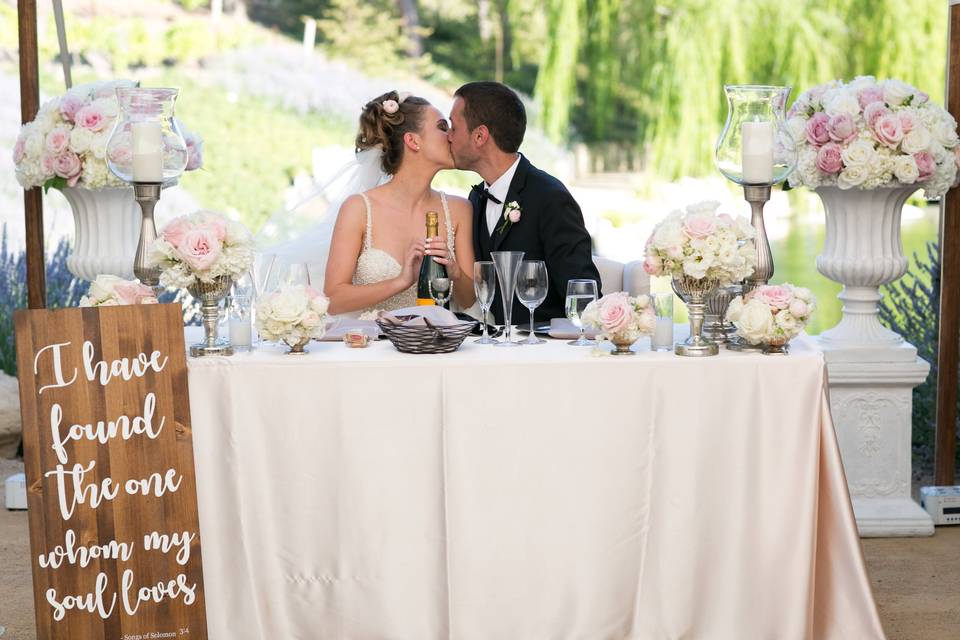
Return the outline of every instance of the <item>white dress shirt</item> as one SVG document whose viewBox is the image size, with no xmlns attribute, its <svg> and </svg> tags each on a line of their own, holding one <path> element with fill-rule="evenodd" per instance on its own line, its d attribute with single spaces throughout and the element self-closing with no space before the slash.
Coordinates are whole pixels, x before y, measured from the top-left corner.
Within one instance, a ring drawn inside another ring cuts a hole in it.
<svg viewBox="0 0 960 640">
<path fill-rule="evenodd" d="M 487 199 L 486 206 L 486 216 L 489 235 L 492 237 L 496 229 L 501 222 L 502 214 L 509 188 L 519 163 L 521 155 L 517 153 L 517 158 L 513 164 L 491 185 L 483 183 L 488 192 L 502 202 L 502 204 L 498 204 L 491 199 Z"/>
</svg>

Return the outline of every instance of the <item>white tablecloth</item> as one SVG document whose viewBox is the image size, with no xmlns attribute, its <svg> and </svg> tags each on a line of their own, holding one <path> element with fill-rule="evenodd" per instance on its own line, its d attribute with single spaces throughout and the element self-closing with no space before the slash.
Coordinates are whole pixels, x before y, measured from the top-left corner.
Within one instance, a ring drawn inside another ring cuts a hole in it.
<svg viewBox="0 0 960 640">
<path fill-rule="evenodd" d="M 731 353 L 703 360 L 646 352 L 630 357 L 599 357 L 559 342 L 505 350 L 466 343 L 457 353 L 437 356 L 402 355 L 384 341 L 362 350 L 333 343 L 311 344 L 309 356 L 284 356 L 277 349 L 226 358 L 190 359 L 189 375 L 205 585 L 211 639 L 422 640 L 823 639 L 864 640 L 883 637 L 864 565 L 825 393 L 823 356 L 801 339 L 787 358 Z"/>
</svg>

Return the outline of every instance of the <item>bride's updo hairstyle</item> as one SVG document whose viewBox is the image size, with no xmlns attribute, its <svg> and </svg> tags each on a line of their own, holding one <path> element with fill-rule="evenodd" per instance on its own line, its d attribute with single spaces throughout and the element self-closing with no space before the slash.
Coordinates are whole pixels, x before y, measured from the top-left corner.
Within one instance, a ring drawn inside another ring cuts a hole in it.
<svg viewBox="0 0 960 640">
<path fill-rule="evenodd" d="M 405 96 L 402 100 L 398 91 L 390 91 L 368 102 L 364 107 L 359 120 L 359 130 L 355 145 L 358 152 L 380 145 L 383 151 L 382 168 L 388 175 L 394 175 L 400 166 L 404 152 L 403 138 L 406 133 L 420 131 L 422 123 L 424 107 L 430 104 L 425 99 L 413 96 Z"/>
</svg>

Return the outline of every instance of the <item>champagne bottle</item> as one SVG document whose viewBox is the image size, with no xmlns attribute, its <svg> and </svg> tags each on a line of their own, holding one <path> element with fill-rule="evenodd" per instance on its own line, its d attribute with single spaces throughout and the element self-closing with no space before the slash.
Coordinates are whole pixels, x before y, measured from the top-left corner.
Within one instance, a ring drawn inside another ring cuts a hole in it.
<svg viewBox="0 0 960 640">
<path fill-rule="evenodd" d="M 448 278 L 445 266 L 436 262 L 431 256 L 424 256 L 420 269 L 417 286 L 417 305 L 436 305 L 435 301 L 431 295 L 430 288 L 431 280 L 438 278 Z M 426 237 L 431 238 L 439 235 L 439 216 L 437 212 L 429 211 L 426 215 Z"/>
</svg>

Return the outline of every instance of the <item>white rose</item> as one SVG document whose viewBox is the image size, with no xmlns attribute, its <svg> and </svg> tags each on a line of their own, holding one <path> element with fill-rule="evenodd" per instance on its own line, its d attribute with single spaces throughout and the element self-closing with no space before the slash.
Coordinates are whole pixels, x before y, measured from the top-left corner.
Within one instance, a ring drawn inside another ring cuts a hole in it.
<svg viewBox="0 0 960 640">
<path fill-rule="evenodd" d="M 729 303 L 725 317 L 726 322 L 736 322 L 740 317 L 742 313 L 744 305 L 742 296 L 738 296 Z"/>
<path fill-rule="evenodd" d="M 684 236 L 680 220 L 668 218 L 659 224 L 654 232 L 652 243 L 655 248 L 662 249 L 666 249 L 673 246 L 681 246 L 684 242 Z"/>
<path fill-rule="evenodd" d="M 89 149 L 94 136 L 91 131 L 82 127 L 76 127 L 71 131 L 70 138 L 70 150 L 78 154 L 84 153 Z"/>
<path fill-rule="evenodd" d="M 92 138 L 89 147 L 90 150 L 97 159 L 103 160 L 106 156 L 106 148 L 111 132 L 107 130 L 95 134 Z"/>
<path fill-rule="evenodd" d="M 845 149 L 841 152 L 841 157 L 845 166 L 849 168 L 854 166 L 865 167 L 875 162 L 877 154 L 873 144 L 865 140 L 860 139 L 853 142 Z"/>
<path fill-rule="evenodd" d="M 908 134 L 904 137 L 901 143 L 901 149 L 906 153 L 913 154 L 928 150 L 931 144 L 932 140 L 931 134 L 927 128 L 922 126 L 917 126 Z"/>
<path fill-rule="evenodd" d="M 738 328 L 738 333 L 752 344 L 758 344 L 767 341 L 774 328 L 773 316 L 768 306 L 760 301 L 752 299 L 743 306 L 738 319 L 734 322 Z"/>
<path fill-rule="evenodd" d="M 916 89 L 908 84 L 898 80 L 891 79 L 884 82 L 883 87 L 883 91 L 884 101 L 891 107 L 901 106 L 905 101 L 916 93 Z"/>
<path fill-rule="evenodd" d="M 692 204 L 691 204 L 686 207 L 687 214 L 714 214 L 720 206 L 719 201 L 704 201 Z"/>
<path fill-rule="evenodd" d="M 933 126 L 932 136 L 935 141 L 942 146 L 948 148 L 952 148 L 960 142 L 956 129 L 956 125 L 951 118 L 949 122 L 942 120 Z"/>
<path fill-rule="evenodd" d="M 848 167 L 841 172 L 837 179 L 838 186 L 842 189 L 847 189 L 861 185 L 866 181 L 869 175 L 869 168 L 864 165 L 855 165 Z"/>
<path fill-rule="evenodd" d="M 33 128 L 30 134 L 26 137 L 24 145 L 25 154 L 29 157 L 38 158 L 42 155 L 45 142 L 45 136 L 37 128 Z"/>
<path fill-rule="evenodd" d="M 711 258 L 702 255 L 698 261 L 697 256 L 690 256 L 683 261 L 683 270 L 686 275 L 696 279 L 701 279 L 705 277 L 708 270 L 713 264 Z"/>
<path fill-rule="evenodd" d="M 115 118 L 118 114 L 118 103 L 116 97 L 108 97 L 106 98 L 100 98 L 93 101 L 92 105 L 98 108 L 104 116 L 106 118 Z"/>
<path fill-rule="evenodd" d="M 225 242 L 229 245 L 234 245 L 247 244 L 252 242 L 252 235 L 248 228 L 241 223 L 234 221 L 227 221 L 226 226 L 226 231 Z"/>
<path fill-rule="evenodd" d="M 801 324 L 793 314 L 786 310 L 778 312 L 774 317 L 774 324 L 778 327 L 790 338 L 794 337 L 799 331 Z"/>
<path fill-rule="evenodd" d="M 864 89 L 877 86 L 876 78 L 871 75 L 867 75 L 863 76 L 856 76 L 848 85 L 849 88 L 854 91 L 860 91 Z"/>
<path fill-rule="evenodd" d="M 894 159 L 894 165 L 893 172 L 898 181 L 904 184 L 913 184 L 919 177 L 919 171 L 915 161 L 912 156 L 901 155 Z"/>
<path fill-rule="evenodd" d="M 117 284 L 124 282 L 124 279 L 114 275 L 102 274 L 97 276 L 90 286 L 88 291 L 88 295 L 95 303 L 109 298 L 113 295 L 114 289 Z"/>
<path fill-rule="evenodd" d="M 326 316 L 329 306 L 329 299 L 321 295 L 316 297 L 311 301 L 310 306 L 312 310 L 321 316 Z"/>
<path fill-rule="evenodd" d="M 832 117 L 838 115 L 849 115 L 853 117 L 857 116 L 861 111 L 858 99 L 856 95 L 849 91 L 840 91 L 831 96 L 830 102 L 825 102 L 825 112 Z"/>
<path fill-rule="evenodd" d="M 786 128 L 792 139 L 798 144 L 802 143 L 805 139 L 806 124 L 807 120 L 801 116 L 795 116 L 786 122 Z"/>
<path fill-rule="evenodd" d="M 271 296 L 270 300 L 271 314 L 272 318 L 280 322 L 292 323 L 297 321 L 307 309 L 307 298 L 302 286 L 290 286 L 282 289 Z"/>
</svg>

